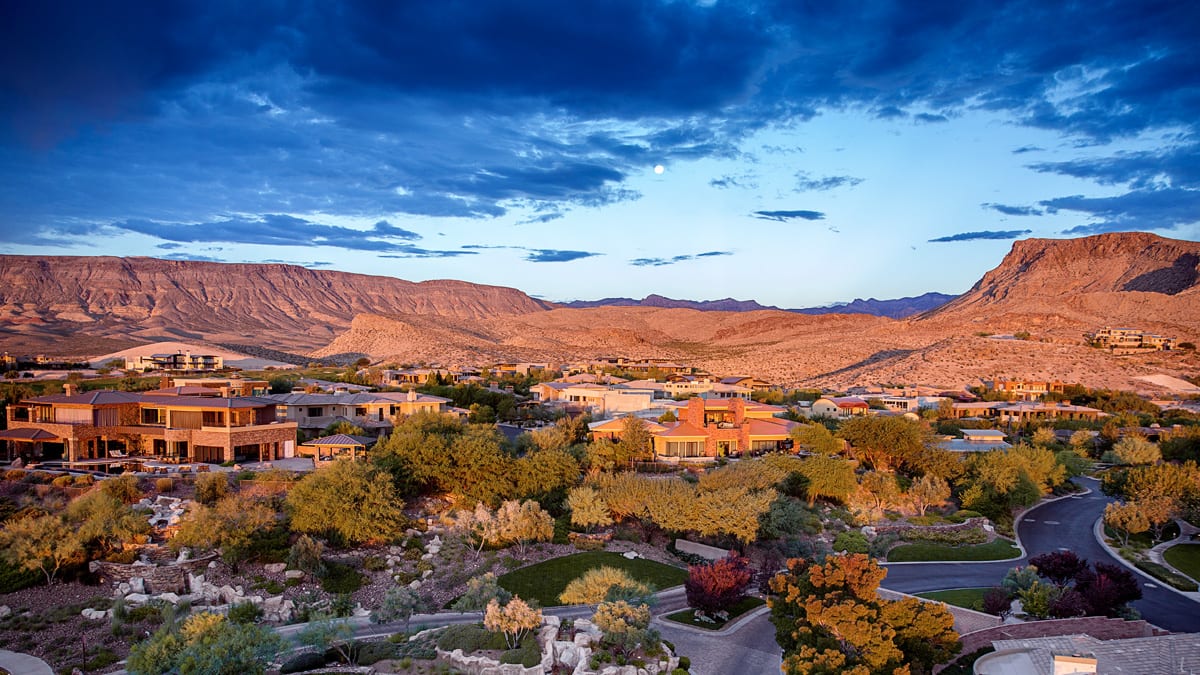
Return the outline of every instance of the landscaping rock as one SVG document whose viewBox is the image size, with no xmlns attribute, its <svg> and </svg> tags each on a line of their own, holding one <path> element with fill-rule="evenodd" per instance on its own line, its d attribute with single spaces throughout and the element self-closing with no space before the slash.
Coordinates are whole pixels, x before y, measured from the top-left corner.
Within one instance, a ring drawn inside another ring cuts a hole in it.
<svg viewBox="0 0 1200 675">
<path fill-rule="evenodd" d="M 91 608 L 86 608 L 81 611 L 81 616 L 86 619 L 93 620 L 100 620 L 107 619 L 112 611 L 110 610 L 99 610 Z"/>
<path fill-rule="evenodd" d="M 129 593 L 124 598 L 126 603 L 139 605 L 144 604 L 149 601 L 149 596 L 143 593 Z"/>
<path fill-rule="evenodd" d="M 12 614 L 12 611 L 10 607 L 6 605 L 0 605 L 0 619 L 6 618 Z"/>
<path fill-rule="evenodd" d="M 286 563 L 272 563 L 264 565 L 264 571 L 271 574 L 277 574 L 281 573 L 285 571 L 287 567 Z"/>
<path fill-rule="evenodd" d="M 634 551 L 627 551 L 621 555 L 627 559 L 631 560 L 642 557 L 640 554 Z"/>
<path fill-rule="evenodd" d="M 286 579 L 303 579 L 305 575 L 305 572 L 298 570 L 287 570 L 283 573 Z"/>
<path fill-rule="evenodd" d="M 423 560 L 428 561 L 433 559 L 434 555 L 433 553 L 426 553 L 422 555 L 420 559 Z"/>
<path fill-rule="evenodd" d="M 129 581 L 130 592 L 135 593 L 142 594 L 146 593 L 145 582 L 144 577 L 132 577 Z"/>
<path fill-rule="evenodd" d="M 161 594 L 157 596 L 157 600 L 158 599 L 171 604 L 178 604 L 180 601 L 180 596 L 174 593 L 167 592 Z"/>
<path fill-rule="evenodd" d="M 415 580 L 408 584 L 408 587 L 413 590 L 419 590 L 423 583 L 419 580 Z"/>
</svg>

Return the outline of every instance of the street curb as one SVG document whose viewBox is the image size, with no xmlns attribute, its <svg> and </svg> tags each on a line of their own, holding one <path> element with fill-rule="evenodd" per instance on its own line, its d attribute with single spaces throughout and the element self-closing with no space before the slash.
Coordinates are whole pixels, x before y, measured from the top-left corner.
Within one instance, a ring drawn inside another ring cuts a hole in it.
<svg viewBox="0 0 1200 675">
<path fill-rule="evenodd" d="M 735 633 L 752 619 L 770 612 L 770 607 L 764 604 L 740 616 L 730 623 L 719 629 L 713 630 L 696 627 L 668 619 L 665 614 L 653 617 L 656 622 L 660 625 L 701 635 L 722 637 Z"/>
<path fill-rule="evenodd" d="M 1014 535 L 1012 542 L 1020 550 L 1021 556 L 1005 559 L 981 561 L 957 561 L 947 560 L 941 561 L 933 560 L 927 561 L 879 562 L 878 565 L 886 567 L 891 566 L 941 564 L 971 565 L 1021 561 L 1028 557 L 1028 552 L 1020 541 L 1019 534 L 1019 524 L 1022 518 L 1031 512 L 1045 505 L 1066 499 L 1083 497 L 1091 493 L 1095 490 L 1085 487 L 1085 491 L 1052 498 L 1045 498 L 1029 508 L 1014 515 Z"/>
<path fill-rule="evenodd" d="M 1153 583 L 1156 587 L 1170 590 L 1194 602 L 1200 603 L 1200 592 L 1185 592 L 1163 581 L 1158 579 L 1138 568 L 1122 556 L 1106 542 L 1103 533 L 1103 515 L 1096 520 L 1093 526 L 1093 534 L 1097 541 L 1108 554 L 1130 570 Z"/>
</svg>

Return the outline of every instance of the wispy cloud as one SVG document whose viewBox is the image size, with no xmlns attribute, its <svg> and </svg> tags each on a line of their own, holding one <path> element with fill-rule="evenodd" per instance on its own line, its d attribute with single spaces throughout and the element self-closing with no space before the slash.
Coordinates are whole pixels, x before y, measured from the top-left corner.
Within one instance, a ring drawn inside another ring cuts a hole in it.
<svg viewBox="0 0 1200 675">
<path fill-rule="evenodd" d="M 781 222 L 786 222 L 791 220 L 798 219 L 813 221 L 818 220 L 823 220 L 826 215 L 822 212 L 809 210 L 766 210 L 762 211 L 755 211 L 752 215 L 757 218 Z"/>
<path fill-rule="evenodd" d="M 852 187 L 862 183 L 864 179 L 845 175 L 826 176 L 817 178 L 805 171 L 799 171 L 796 175 L 798 192 L 813 191 L 826 191 L 841 187 Z"/>
<path fill-rule="evenodd" d="M 1138 190 L 1112 197 L 1094 198 L 1075 196 L 1052 199 L 1041 202 L 1048 212 L 1070 211 L 1086 214 L 1094 221 L 1064 230 L 1067 235 L 1087 235 L 1107 232 L 1139 230 L 1176 230 L 1182 227 L 1200 225 L 1200 190 L 1191 190 L 1169 188 Z"/>
<path fill-rule="evenodd" d="M 1030 145 L 1026 145 L 1014 149 L 1012 152 L 1014 154 L 1023 154 L 1033 152 L 1039 152 L 1044 151 L 1044 148 L 1038 146 Z"/>
<path fill-rule="evenodd" d="M 923 123 L 931 123 L 935 124 L 940 123 L 947 123 L 950 119 L 944 115 L 939 114 L 919 113 L 914 116 L 914 120 Z"/>
<path fill-rule="evenodd" d="M 1009 216 L 1040 216 L 1045 214 L 1044 210 L 1031 206 L 1018 206 L 993 203 L 984 203 L 980 206 L 985 209 L 990 209 Z"/>
<path fill-rule="evenodd" d="M 1002 240 L 1015 239 L 1032 233 L 1032 230 L 1014 230 L 1010 231 L 987 231 L 965 232 L 927 240 L 932 243 L 939 243 L 969 241 L 980 240 Z"/>
<path fill-rule="evenodd" d="M 733 255 L 733 251 L 710 251 L 705 253 L 678 255 L 667 258 L 637 258 L 629 261 L 631 265 L 643 267 L 657 267 L 671 265 L 683 262 L 705 258 Z"/>
<path fill-rule="evenodd" d="M 550 262 L 567 262 L 580 259 L 602 255 L 601 253 L 582 251 L 547 249 L 527 249 L 528 253 L 525 258 L 529 262 L 543 263 Z"/>
<path fill-rule="evenodd" d="M 758 185 L 755 178 L 752 174 L 744 174 L 740 175 L 726 175 L 716 178 L 710 179 L 709 186 L 719 189 L 729 189 L 733 188 L 748 189 L 757 189 Z"/>
</svg>

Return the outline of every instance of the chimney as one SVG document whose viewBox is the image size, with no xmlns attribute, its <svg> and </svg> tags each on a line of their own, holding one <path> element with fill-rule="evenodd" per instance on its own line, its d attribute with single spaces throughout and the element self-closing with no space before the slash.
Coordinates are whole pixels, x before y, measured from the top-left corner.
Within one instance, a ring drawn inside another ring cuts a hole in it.
<svg viewBox="0 0 1200 675">
<path fill-rule="evenodd" d="M 171 379 L 166 376 L 161 376 L 159 383 L 159 389 L 166 389 L 170 388 L 171 384 Z"/>
<path fill-rule="evenodd" d="M 67 396 L 73 396 L 79 393 L 77 389 L 77 385 L 73 383 L 64 383 L 64 394 Z"/>
<path fill-rule="evenodd" d="M 406 398 L 408 402 L 416 402 L 418 399 L 418 393 L 414 390 L 410 389 L 407 394 Z"/>
</svg>

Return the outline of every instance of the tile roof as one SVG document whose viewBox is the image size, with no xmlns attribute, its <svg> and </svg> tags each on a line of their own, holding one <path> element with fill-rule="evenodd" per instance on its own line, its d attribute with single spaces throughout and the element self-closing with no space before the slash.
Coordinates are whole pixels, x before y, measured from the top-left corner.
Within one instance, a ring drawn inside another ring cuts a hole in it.
<svg viewBox="0 0 1200 675">
<path fill-rule="evenodd" d="M 323 446 L 346 447 L 356 446 L 365 448 L 368 444 L 373 444 L 377 439 L 372 437 L 368 437 L 344 434 L 335 434 L 330 436 L 326 436 L 302 443 L 301 445 L 308 446 Z"/>
<path fill-rule="evenodd" d="M 99 390 L 70 395 L 64 394 L 54 394 L 26 399 L 30 402 L 52 404 L 77 405 L 99 405 L 136 403 L 141 400 L 141 395 L 132 393 L 107 390 Z"/>
<path fill-rule="evenodd" d="M 665 431 L 654 434 L 661 437 L 682 438 L 707 438 L 708 434 L 702 429 L 696 427 L 687 422 L 678 422 L 665 424 Z"/>
<path fill-rule="evenodd" d="M 270 394 L 262 397 L 284 405 L 327 405 L 331 404 L 360 405 L 389 402 L 394 403 L 408 402 L 408 392 L 376 392 L 374 393 L 337 394 L 311 394 L 301 393 L 279 394 Z M 417 394 L 416 402 L 434 402 L 449 403 L 450 399 L 424 394 Z"/>
<path fill-rule="evenodd" d="M 20 428 L 0 431 L 0 440 L 42 441 L 58 439 L 59 437 L 49 432 L 35 428 Z"/>
</svg>

